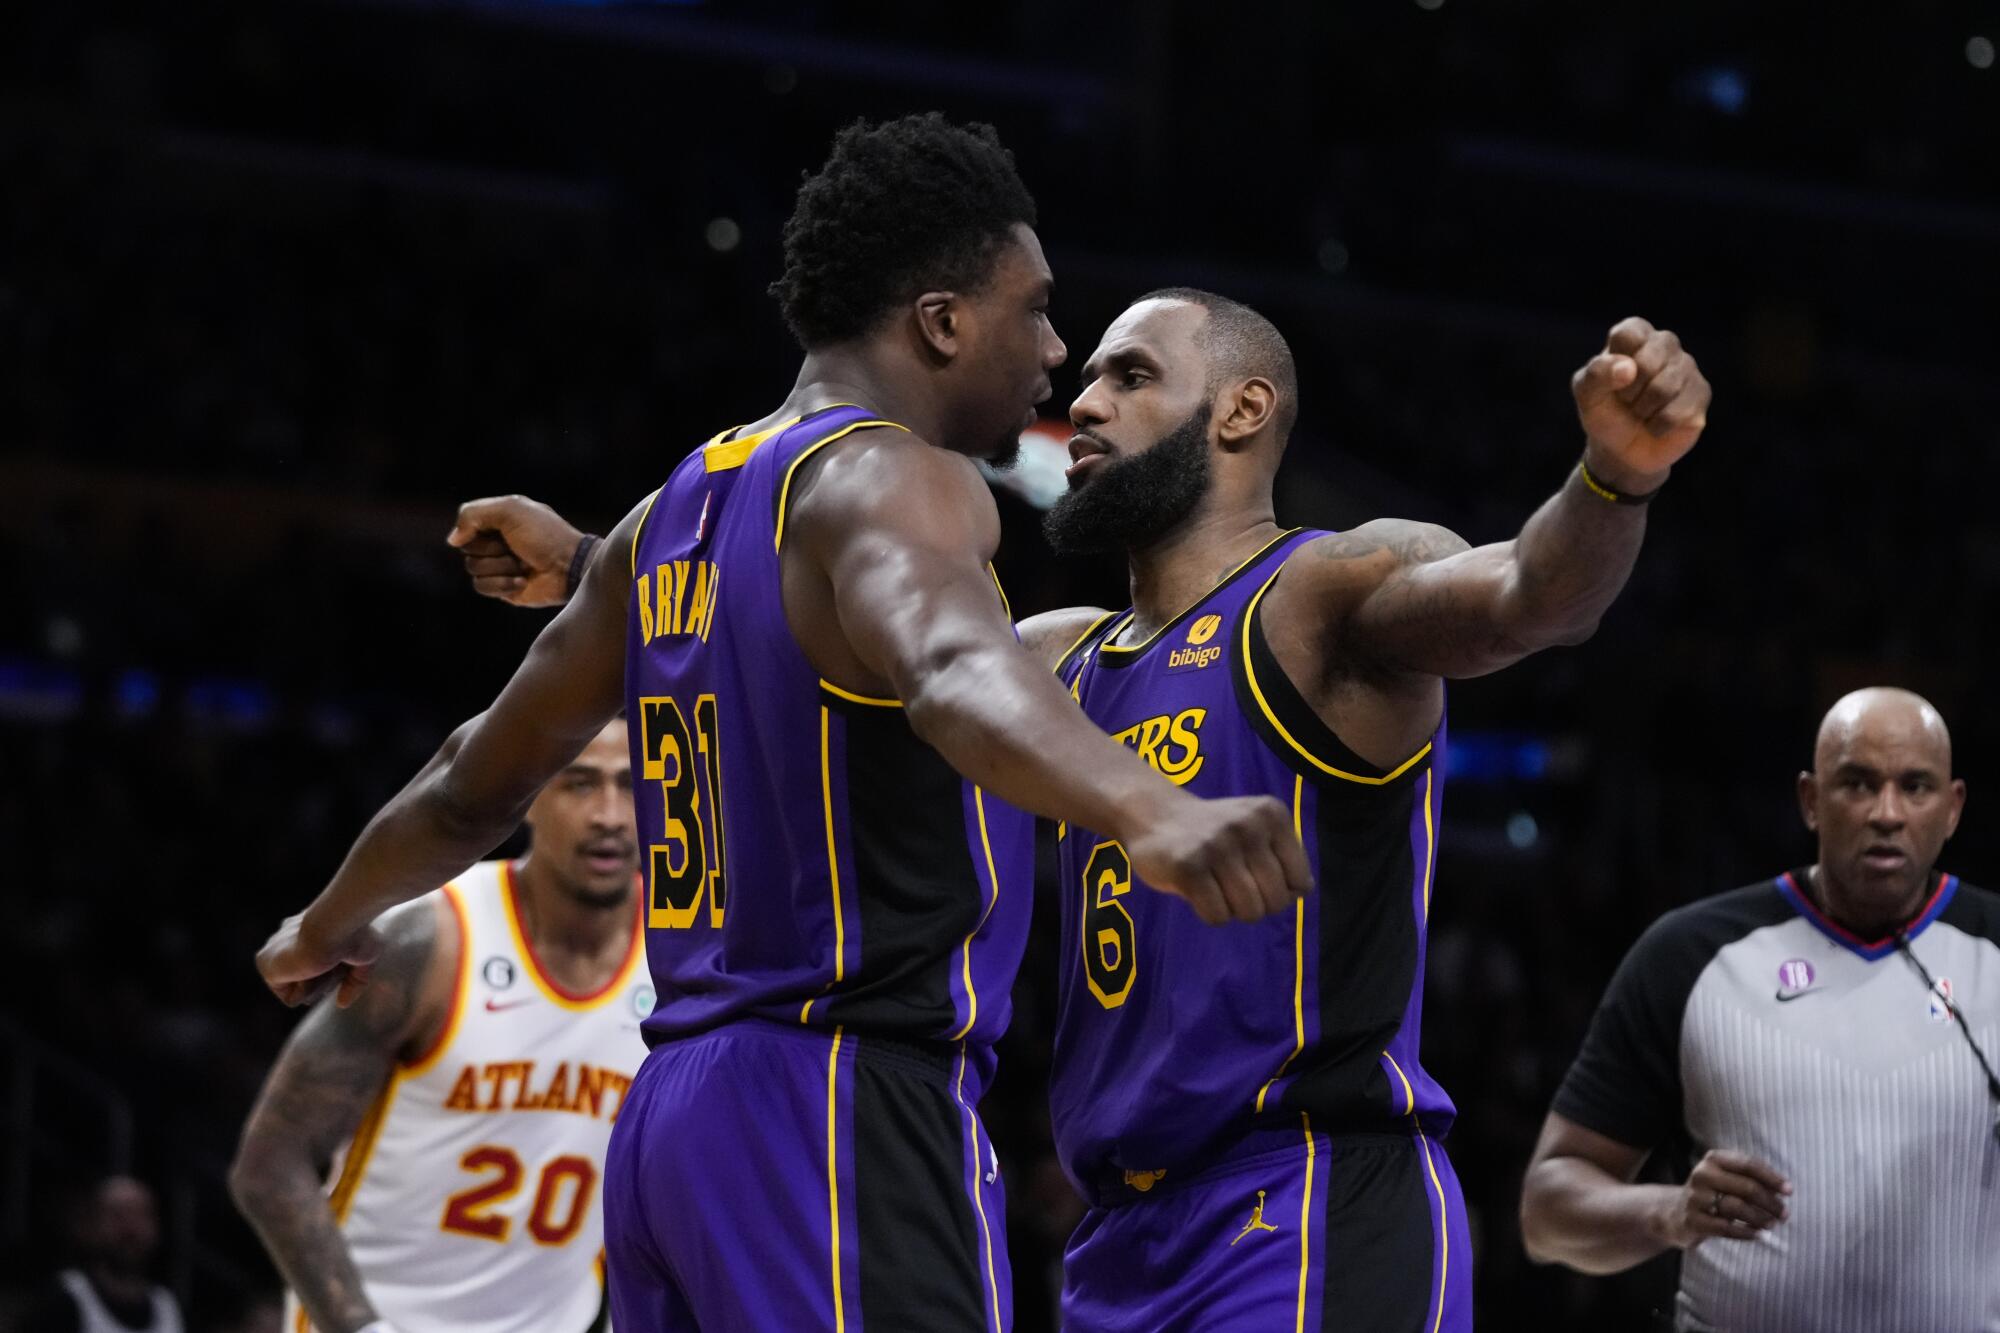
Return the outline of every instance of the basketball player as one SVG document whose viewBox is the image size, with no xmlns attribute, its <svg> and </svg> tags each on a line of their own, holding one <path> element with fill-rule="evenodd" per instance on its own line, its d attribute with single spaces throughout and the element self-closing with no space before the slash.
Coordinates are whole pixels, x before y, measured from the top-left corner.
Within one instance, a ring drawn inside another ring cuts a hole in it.
<svg viewBox="0 0 2000 1333">
<path fill-rule="evenodd" d="M 826 167 L 805 183 L 786 231 L 786 271 L 774 289 L 807 355 L 791 397 L 759 422 L 717 435 L 622 521 L 512 681 L 372 823 L 316 903 L 282 925 L 259 956 L 266 983 L 294 1004 L 330 984 L 352 1000 L 380 946 L 367 922 L 494 845 L 526 800 L 625 700 L 638 794 L 651 965 L 663 1002 L 645 1024 L 653 1048 L 615 1130 L 605 1196 L 614 1317 L 622 1328 L 1004 1328 L 1011 1317 L 997 1172 L 975 1113 L 1027 930 L 1033 811 L 1111 831 L 1146 880 L 1216 923 L 1284 912 L 1312 882 L 1285 806 L 1268 796 L 1198 800 L 1080 717 L 1046 667 L 1021 648 L 988 563 L 998 538 L 998 513 L 971 459 L 1009 453 L 1067 353 L 1046 318 L 1052 281 L 1034 232 L 1034 205 L 991 130 L 956 128 L 933 114 L 843 132 Z"/>
<path fill-rule="evenodd" d="M 1455 1110 L 1418 1061 L 1423 955 L 1444 769 L 1444 679 L 1488 674 L 1547 646 L 1582 642 L 1626 581 L 1644 533 L 1644 505 L 1703 429 L 1710 389 L 1673 334 L 1624 320 L 1572 381 L 1586 439 L 1583 461 L 1513 541 L 1474 549 L 1442 528 L 1380 519 L 1345 535 L 1277 527 L 1271 485 L 1297 409 L 1296 373 L 1285 340 L 1260 314 L 1211 293 L 1172 288 L 1139 300 L 1115 322 L 1086 366 L 1072 416 L 1070 490 L 1047 515 L 1046 532 L 1059 553 L 1126 551 L 1135 605 L 1124 612 L 1058 610 L 1022 622 L 1022 641 L 1056 668 L 1089 717 L 1169 779 L 1205 796 L 1265 794 L 1281 800 L 1324 888 L 1279 918 L 1203 931 L 1179 905 L 1131 890 L 1147 882 L 1118 835 L 1076 821 L 1059 828 L 1064 946 L 1052 1091 L 1053 1130 L 1066 1168 L 1092 1205 L 1065 1255 L 1066 1329 L 1251 1328 L 1469 1328 L 1469 1240 L 1462 1201 L 1441 1140 Z M 513 600 L 588 543 L 545 507 L 514 497 L 467 505 L 455 540 L 488 533 L 467 566 L 481 592 Z"/>
<path fill-rule="evenodd" d="M 1023 639 L 1048 654 L 1088 716 L 1192 793 L 1273 796 L 1284 804 L 1324 889 L 1282 917 L 1205 932 L 1149 894 L 1118 833 L 1075 820 L 1059 831 L 1065 950 L 1050 1095 L 1058 1154 L 1092 1205 L 1065 1252 L 1064 1327 L 1078 1332 L 1164 1328 L 1469 1329 L 1471 1317 L 1467 1218 L 1441 1139 L 1455 1112 L 1418 1060 L 1424 948 L 1444 772 L 1444 679 L 1486 675 L 1546 647 L 1586 640 L 1634 566 L 1649 500 L 1703 429 L 1710 388 L 1675 336 L 1636 318 L 1620 322 L 1572 382 L 1585 437 L 1583 460 L 1511 541 L 1475 548 L 1434 525 L 1382 518 L 1344 534 L 1277 527 L 1271 487 L 1299 401 L 1291 355 L 1278 331 L 1255 311 L 1209 293 L 1172 288 L 1141 299 L 1115 321 L 1084 368 L 1072 419 L 1070 486 L 1044 526 L 1058 552 L 1126 551 L 1134 604 L 1124 612 L 1060 611 L 1024 623 Z"/>
<path fill-rule="evenodd" d="M 285 1333 L 351 1333 L 358 1330 L 584 1333 L 601 1306 L 601 1196 L 607 1141 L 645 1050 L 637 1026 L 654 1002 L 639 931 L 631 764 L 621 724 L 609 725 L 536 797 L 526 813 L 534 844 L 522 861 L 481 863 L 431 895 L 387 914 L 372 982 L 346 1009 L 324 1001 L 301 1023 L 280 1056 L 245 1129 L 230 1179 L 232 1191 L 290 1286 Z"/>
</svg>

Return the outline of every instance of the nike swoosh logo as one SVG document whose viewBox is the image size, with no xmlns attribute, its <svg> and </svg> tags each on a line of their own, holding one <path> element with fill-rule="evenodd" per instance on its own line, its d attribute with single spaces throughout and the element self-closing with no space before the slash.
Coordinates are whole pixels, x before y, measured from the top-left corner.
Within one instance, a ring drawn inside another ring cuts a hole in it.
<svg viewBox="0 0 2000 1333">
<path fill-rule="evenodd" d="M 497 1002 L 489 997 L 485 1003 L 485 1007 L 488 1012 L 499 1012 L 520 1007 L 534 1002 L 534 997 L 527 997 L 504 1003 Z"/>
<path fill-rule="evenodd" d="M 1804 990 L 1789 992 L 1780 991 L 1775 993 L 1775 999 L 1780 1002 L 1787 1002 L 1811 994 L 1819 993 L 1823 988 L 1812 987 Z"/>
</svg>

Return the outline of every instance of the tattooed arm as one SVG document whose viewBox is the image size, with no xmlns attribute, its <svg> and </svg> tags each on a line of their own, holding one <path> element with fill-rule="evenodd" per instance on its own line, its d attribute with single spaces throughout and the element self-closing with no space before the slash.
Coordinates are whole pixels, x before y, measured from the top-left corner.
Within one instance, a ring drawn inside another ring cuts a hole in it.
<svg viewBox="0 0 2000 1333">
<path fill-rule="evenodd" d="M 351 1140 L 368 1107 L 386 1085 L 396 1061 L 428 1048 L 448 1017 L 459 943 L 456 919 L 438 893 L 387 913 L 377 926 L 387 936 L 384 950 L 358 1000 L 343 1010 L 327 995 L 301 1021 L 280 1055 L 247 1122 L 229 1176 L 230 1193 L 321 1333 L 352 1333 L 377 1319 L 323 1187 L 323 1175 L 337 1148 Z"/>
<path fill-rule="evenodd" d="M 1442 527 L 1399 520 L 1381 520 L 1315 542 L 1271 592 L 1273 618 L 1305 614 L 1323 628 L 1322 644 L 1381 676 L 1462 678 L 1493 672 L 1545 647 L 1585 641 L 1630 574 L 1645 531 L 1646 507 L 1611 503 L 1575 470 L 1561 488 L 1533 514 L 1515 540 L 1474 548 Z M 1611 329 L 1604 349 L 1577 371 L 1571 383 L 1586 436 L 1585 463 L 1598 484 L 1631 495 L 1656 490 L 1705 429 L 1710 387 L 1675 335 L 1630 318 Z"/>
</svg>

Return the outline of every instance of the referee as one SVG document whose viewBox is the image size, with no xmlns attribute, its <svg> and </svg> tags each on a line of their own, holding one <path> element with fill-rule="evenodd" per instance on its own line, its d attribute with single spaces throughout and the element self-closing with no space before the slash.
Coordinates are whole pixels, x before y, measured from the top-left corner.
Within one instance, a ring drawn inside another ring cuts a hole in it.
<svg viewBox="0 0 2000 1333">
<path fill-rule="evenodd" d="M 1938 712 L 1913 693 L 1877 687 L 1843 697 L 1821 723 L 1812 770 L 1797 777 L 1803 820 L 1819 839 L 1816 864 L 1676 909 L 1651 926 L 1622 962 L 1548 1116 L 1525 1178 L 1520 1220 L 1529 1256 L 1597 1274 L 1624 1270 L 1672 1247 L 1683 1251 L 1675 1328 L 1733 1333 L 1923 1333 L 2000 1329 L 2000 1092 L 1991 1061 L 2000 1051 L 2000 897 L 1933 868 L 1964 807 L 1965 783 L 1952 777 L 1949 734 Z M 1654 1149 L 1684 1147 L 1696 1165 L 1680 1186 L 1632 1183 Z"/>
</svg>

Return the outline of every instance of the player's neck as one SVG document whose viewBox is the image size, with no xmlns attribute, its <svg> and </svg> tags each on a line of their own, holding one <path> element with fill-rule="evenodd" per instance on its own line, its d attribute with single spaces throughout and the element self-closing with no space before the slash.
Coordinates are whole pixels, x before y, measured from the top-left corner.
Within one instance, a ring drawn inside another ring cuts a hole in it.
<svg viewBox="0 0 2000 1333">
<path fill-rule="evenodd" d="M 944 423 L 927 393 L 912 390 L 910 374 L 887 363 L 887 359 L 869 343 L 852 343 L 808 353 L 787 401 L 755 430 L 840 403 L 853 403 L 886 420 L 897 422 L 929 442 L 943 443 Z"/>
<path fill-rule="evenodd" d="M 629 942 L 634 909 L 630 892 L 614 899 L 590 900 L 578 896 L 559 881 L 552 867 L 537 861 L 531 852 L 515 865 L 514 875 L 523 929 L 539 957 L 561 956 L 580 961 L 599 959 L 611 954 L 620 957 Z"/>
<path fill-rule="evenodd" d="M 1200 506 L 1188 519 L 1151 546 L 1127 552 L 1134 621 L 1123 637 L 1130 642 L 1152 634 L 1203 596 L 1280 534 L 1267 498 L 1262 506 Z"/>
<path fill-rule="evenodd" d="M 1849 892 L 1816 863 L 1807 872 L 1806 894 L 1828 918 L 1861 939 L 1871 941 L 1886 938 L 1907 925 L 1923 906 L 1936 882 L 1934 867 L 1925 871 L 1906 898 L 1884 908 L 1870 903 L 1862 896 Z"/>
</svg>

